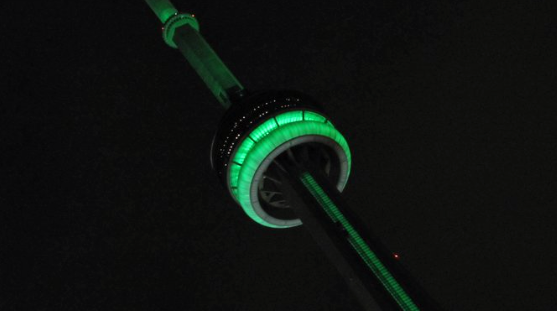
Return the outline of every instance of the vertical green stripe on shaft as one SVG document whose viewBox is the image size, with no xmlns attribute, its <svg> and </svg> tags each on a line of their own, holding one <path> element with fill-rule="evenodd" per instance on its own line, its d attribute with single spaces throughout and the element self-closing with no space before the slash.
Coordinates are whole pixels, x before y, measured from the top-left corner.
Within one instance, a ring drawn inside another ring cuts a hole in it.
<svg viewBox="0 0 557 311">
<path fill-rule="evenodd" d="M 330 218 L 335 222 L 340 223 L 347 233 L 349 242 L 376 277 L 397 303 L 403 311 L 419 311 L 419 309 L 400 285 L 362 238 L 321 187 L 308 172 L 303 172 L 300 177 L 303 184 L 322 207 Z"/>
<path fill-rule="evenodd" d="M 169 17 L 178 12 L 171 2 L 167 0 L 146 0 L 147 4 L 150 6 L 153 11 L 157 16 L 162 23 L 165 23 L 168 19 Z"/>
<path fill-rule="evenodd" d="M 237 92 L 243 89 L 243 87 L 206 41 L 200 33 L 189 25 L 185 25 L 176 29 L 176 32 L 173 39 L 178 48 L 202 79 L 213 94 L 222 105 L 227 108 L 231 105 L 230 98 L 232 92 Z"/>
</svg>

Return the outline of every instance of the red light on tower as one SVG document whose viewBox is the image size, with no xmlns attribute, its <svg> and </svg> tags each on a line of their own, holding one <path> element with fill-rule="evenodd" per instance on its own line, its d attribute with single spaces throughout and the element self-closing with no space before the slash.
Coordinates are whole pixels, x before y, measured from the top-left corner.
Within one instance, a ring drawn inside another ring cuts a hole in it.
<svg viewBox="0 0 557 311">
<path fill-rule="evenodd" d="M 393 254 L 394 259 L 399 260 L 400 256 L 398 255 L 400 254 L 394 253 Z"/>
</svg>

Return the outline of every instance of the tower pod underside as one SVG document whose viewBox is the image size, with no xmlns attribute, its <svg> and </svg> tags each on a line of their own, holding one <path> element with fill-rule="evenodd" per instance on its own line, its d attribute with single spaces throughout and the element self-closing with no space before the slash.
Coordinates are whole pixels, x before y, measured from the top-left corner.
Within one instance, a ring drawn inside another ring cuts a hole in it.
<svg viewBox="0 0 557 311">
<path fill-rule="evenodd" d="M 337 188 L 342 192 L 347 182 L 351 167 L 351 154 L 346 140 L 321 110 L 320 105 L 310 98 L 300 93 L 291 91 L 273 91 L 253 95 L 234 105 L 227 111 L 220 124 L 211 147 L 211 164 L 234 199 L 253 220 L 262 225 L 274 228 L 286 228 L 300 225 L 301 221 L 296 216 L 286 201 L 278 186 L 281 182 L 277 171 L 280 167 L 281 159 L 302 163 L 308 160 L 320 168 Z"/>
</svg>

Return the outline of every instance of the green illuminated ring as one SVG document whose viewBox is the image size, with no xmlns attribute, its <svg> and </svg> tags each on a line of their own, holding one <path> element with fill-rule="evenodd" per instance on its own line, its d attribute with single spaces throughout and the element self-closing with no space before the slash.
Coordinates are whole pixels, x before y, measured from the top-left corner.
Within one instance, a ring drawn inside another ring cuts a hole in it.
<svg viewBox="0 0 557 311">
<path fill-rule="evenodd" d="M 199 31 L 199 23 L 195 17 L 188 13 L 176 13 L 170 17 L 164 24 L 163 31 L 162 35 L 165 42 L 170 46 L 177 49 L 177 45 L 174 42 L 174 35 L 177 28 L 188 24 L 196 30 Z"/>
<path fill-rule="evenodd" d="M 278 228 L 286 228 L 302 224 L 299 219 L 288 220 L 278 219 L 269 215 L 261 208 L 257 190 L 260 178 L 272 160 L 285 150 L 298 144 L 309 142 L 318 142 L 332 147 L 339 156 L 341 163 L 341 169 L 339 181 L 337 187 L 341 192 L 344 188 L 350 174 L 351 162 L 351 154 L 347 142 L 340 132 L 323 116 L 315 112 L 298 110 L 286 112 L 270 118 L 250 132 L 235 151 L 227 171 L 228 187 L 233 197 L 242 207 L 246 214 L 256 222 L 267 227 Z"/>
<path fill-rule="evenodd" d="M 277 147 L 264 159 L 253 176 L 250 191 L 251 205 L 255 213 L 269 224 L 283 228 L 286 228 L 301 225 L 302 223 L 300 219 L 279 219 L 271 216 L 263 209 L 259 200 L 259 184 L 264 177 L 264 174 L 267 170 L 269 166 L 275 159 L 278 156 L 290 148 L 310 142 L 317 143 L 328 146 L 334 150 L 340 161 L 340 178 L 337 183 L 337 188 L 342 191 L 347 182 L 348 162 L 346 154 L 340 145 L 336 142 L 328 137 L 317 135 L 305 135 L 290 140 Z"/>
</svg>

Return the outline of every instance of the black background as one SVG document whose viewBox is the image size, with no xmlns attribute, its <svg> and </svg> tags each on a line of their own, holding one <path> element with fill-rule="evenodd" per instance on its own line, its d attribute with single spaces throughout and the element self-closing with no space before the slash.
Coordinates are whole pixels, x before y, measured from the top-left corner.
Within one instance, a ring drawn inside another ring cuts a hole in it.
<svg viewBox="0 0 557 311">
<path fill-rule="evenodd" d="M 286 230 L 269 230 L 250 221 L 219 184 L 209 165 L 209 146 L 223 110 L 179 53 L 163 44 L 157 18 L 142 1 L 28 1 L 2 4 L 2 81 L 0 176 L 1 310 L 334 310 L 359 308 L 341 279 L 302 227 Z M 322 101 L 349 142 L 354 156 L 352 176 L 344 193 L 347 201 L 430 293 L 447 310 L 555 310 L 557 305 L 556 154 L 556 28 L 554 8 L 536 1 L 525 2 L 407 1 L 178 1 L 174 5 L 198 16 L 202 33 L 244 85 L 255 90 L 287 88 L 301 90 Z"/>
</svg>

